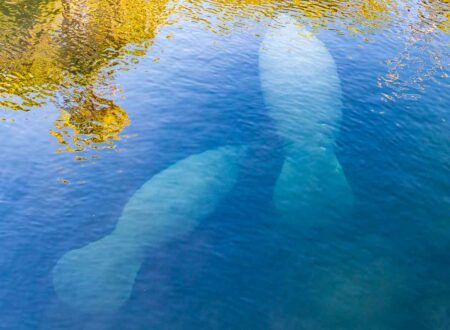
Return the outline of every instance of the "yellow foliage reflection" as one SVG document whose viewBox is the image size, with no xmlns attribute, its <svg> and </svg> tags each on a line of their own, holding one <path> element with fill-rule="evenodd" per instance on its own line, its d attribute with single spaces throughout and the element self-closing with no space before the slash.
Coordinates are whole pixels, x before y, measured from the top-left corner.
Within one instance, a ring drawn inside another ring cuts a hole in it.
<svg viewBox="0 0 450 330">
<path fill-rule="evenodd" d="M 90 90 L 88 90 L 74 100 L 75 106 L 71 107 L 66 110 L 61 110 L 61 115 L 55 124 L 56 130 L 51 132 L 65 148 L 61 149 L 57 151 L 82 151 L 86 146 L 91 145 L 96 148 L 103 143 L 111 145 L 111 141 L 118 139 L 118 136 L 122 129 L 129 124 L 129 120 L 127 112 L 110 100 L 98 97 Z"/>
<path fill-rule="evenodd" d="M 100 0 L 10 0 L 0 2 L 0 108 L 27 111 L 51 101 L 58 105 L 57 99 L 64 99 L 60 118 L 55 124 L 55 130 L 51 132 L 65 147 L 61 150 L 78 151 L 89 145 L 99 148 L 104 144 L 110 148 L 110 142 L 118 138 L 121 131 L 129 122 L 126 112 L 112 101 L 113 88 L 110 75 L 104 73 L 114 66 L 126 66 L 129 61 L 136 61 L 137 57 L 144 54 L 161 26 L 168 24 L 180 17 L 201 23 L 206 28 L 218 32 L 231 31 L 230 26 L 242 25 L 241 19 L 259 21 L 273 17 L 276 13 L 288 11 L 313 28 L 332 23 L 334 29 L 338 27 L 350 32 L 366 34 L 389 23 L 398 12 L 398 0 L 209 0 Z M 419 14 L 423 21 L 432 22 L 432 28 L 448 32 L 449 13 L 447 0 L 421 0 Z M 102 96 L 97 96 L 94 90 L 102 89 Z"/>
<path fill-rule="evenodd" d="M 193 20 L 205 23 L 211 30 L 226 30 L 229 24 L 233 24 L 237 18 L 249 18 L 259 20 L 272 17 L 279 12 L 288 12 L 295 16 L 305 24 L 313 28 L 318 27 L 325 26 L 329 23 L 339 21 L 348 30 L 360 33 L 366 33 L 371 29 L 380 26 L 389 21 L 389 16 L 396 14 L 396 4 L 394 0 L 344 0 L 340 1 L 334 0 L 281 0 L 277 1 L 271 0 L 212 0 L 207 2 L 195 0 L 188 0 L 184 3 L 184 9 L 188 10 Z M 205 13 L 209 13 L 215 16 L 215 21 L 204 19 Z"/>
<path fill-rule="evenodd" d="M 27 111 L 51 101 L 57 104 L 56 97 L 64 99 L 60 117 L 55 124 L 55 130 L 51 132 L 65 148 L 61 149 L 67 151 L 80 151 L 90 144 L 95 148 L 110 147 L 112 140 L 116 140 L 123 128 L 129 124 L 128 114 L 110 99 L 113 92 L 109 76 L 103 72 L 109 65 L 126 64 L 128 56 L 142 55 L 154 37 L 157 29 L 167 18 L 166 1 L 128 0 L 15 0 L 0 4 L 0 28 L 2 32 L 0 41 L 0 83 L 0 107 L 15 110 Z M 95 94 L 96 87 L 102 89 L 103 98 Z"/>
</svg>

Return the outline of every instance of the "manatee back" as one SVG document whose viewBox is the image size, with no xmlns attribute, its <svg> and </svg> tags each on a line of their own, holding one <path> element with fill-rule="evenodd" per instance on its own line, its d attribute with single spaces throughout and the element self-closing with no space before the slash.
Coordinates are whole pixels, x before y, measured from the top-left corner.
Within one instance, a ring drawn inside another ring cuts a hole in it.
<svg viewBox="0 0 450 330">
<path fill-rule="evenodd" d="M 202 153 L 190 156 L 176 163 L 154 176 L 139 189 L 127 203 L 114 233 L 123 237 L 131 237 L 137 244 L 148 245 L 157 245 L 180 236 L 193 229 L 198 223 L 202 219 L 213 212 L 219 203 L 232 188 L 236 182 L 239 169 L 239 162 L 245 148 L 239 147 L 226 146 L 216 149 L 209 150 Z"/>
<path fill-rule="evenodd" d="M 334 152 L 335 135 L 339 128 L 341 116 L 341 88 L 335 62 L 324 44 L 316 37 L 297 24 L 288 16 L 279 17 L 280 25 L 269 28 L 261 46 L 259 63 L 261 84 L 267 109 L 275 124 L 277 132 L 283 144 L 284 162 L 274 189 L 273 203 L 282 220 L 297 226 L 305 227 L 328 224 L 348 213 L 352 206 L 353 196 L 342 168 Z"/>
<path fill-rule="evenodd" d="M 341 90 L 340 83 L 335 62 L 326 47 L 319 39 L 299 25 L 291 18 L 285 16 L 280 19 L 282 23 L 280 27 L 275 26 L 269 29 L 261 45 L 259 62 L 261 83 L 264 94 L 265 102 L 271 117 L 275 120 L 279 134 L 286 146 L 291 143 L 328 144 L 336 130 L 341 117 Z"/>
</svg>

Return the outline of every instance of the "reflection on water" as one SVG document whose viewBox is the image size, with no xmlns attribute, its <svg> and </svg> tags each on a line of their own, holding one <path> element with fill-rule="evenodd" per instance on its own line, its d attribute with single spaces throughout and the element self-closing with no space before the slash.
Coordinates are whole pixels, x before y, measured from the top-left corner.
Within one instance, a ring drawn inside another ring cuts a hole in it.
<svg viewBox="0 0 450 330">
<path fill-rule="evenodd" d="M 96 329 L 445 329 L 450 328 L 450 217 L 450 100 L 448 91 L 449 57 L 449 13 L 448 0 L 347 0 L 341 1 L 201 0 L 9 0 L 0 2 L 0 155 L 0 329 Z M 221 169 L 201 163 L 192 171 L 192 159 L 227 146 L 246 145 L 246 155 L 239 155 L 239 175 L 224 170 L 218 187 L 191 189 L 209 180 L 205 173 Z M 96 303 L 125 283 L 126 288 L 113 313 L 92 313 Z M 150 214 L 161 222 L 147 220 L 146 216 L 135 217 L 125 206 L 138 202 L 140 211 L 149 205 L 148 196 L 138 189 L 147 183 L 152 197 Z M 311 56 L 297 44 L 285 41 L 297 34 L 320 57 Z M 304 154 L 296 150 L 328 136 L 328 149 L 319 143 Z M 116 249 L 130 237 L 135 258 Z M 290 38 L 275 34 L 287 27 L 285 16 L 293 18 Z M 292 221 L 282 220 L 277 211 L 289 209 Z M 297 215 L 310 205 L 309 222 Z M 162 228 L 156 237 L 146 236 L 158 225 Z M 130 277 L 123 276 L 119 269 L 133 268 Z M 172 193 L 172 199 L 160 197 L 163 189 Z M 265 47 L 271 49 L 263 58 L 258 52 Z M 57 265 L 62 265 L 62 275 L 58 278 Z M 283 96 L 286 90 L 298 99 Z M 303 64 L 302 75 L 294 74 Z"/>
<path fill-rule="evenodd" d="M 416 91 L 424 91 L 424 85 L 422 81 L 432 79 L 438 76 L 445 76 L 446 67 L 448 58 L 448 52 L 443 51 L 439 41 L 439 34 L 441 31 L 448 33 L 450 19 L 447 1 L 420 1 L 416 14 L 406 13 L 405 15 L 410 18 L 410 21 L 405 21 L 408 27 L 408 35 L 405 49 L 386 63 L 388 68 L 388 73 L 379 79 L 380 86 L 387 86 L 392 89 L 392 93 L 384 96 L 388 99 L 397 98 L 405 98 L 414 99 L 420 96 Z"/>
<path fill-rule="evenodd" d="M 87 146 L 98 147 L 98 144 L 103 144 L 112 145 L 112 141 L 117 140 L 119 135 L 123 128 L 129 124 L 128 114 L 123 109 L 110 100 L 98 97 L 94 92 L 88 90 L 82 92 L 81 95 L 70 100 L 74 105 L 73 107 L 65 107 L 66 110 L 61 110 L 61 115 L 55 123 L 56 130 L 52 130 L 51 134 L 55 136 L 60 144 L 68 146 L 57 151 L 82 151 Z"/>
<path fill-rule="evenodd" d="M 71 138 L 75 146 L 59 149 L 69 151 L 81 151 L 88 145 L 109 147 L 128 123 L 126 116 L 114 102 L 118 88 L 114 82 L 114 73 L 136 63 L 138 57 L 144 54 L 162 25 L 171 24 L 182 18 L 201 23 L 207 29 L 221 33 L 229 33 L 248 24 L 248 19 L 261 21 L 272 17 L 279 12 L 290 12 L 305 24 L 314 29 L 325 27 L 338 31 L 366 35 L 372 30 L 409 23 L 411 32 L 409 47 L 388 63 L 389 73 L 380 82 L 394 87 L 394 94 L 401 94 L 405 85 L 409 86 L 434 74 L 443 68 L 442 58 L 438 50 L 428 49 L 428 42 L 436 29 L 448 30 L 448 8 L 445 1 L 422 1 L 418 3 L 408 3 L 385 0 L 331 1 L 252 1 L 216 0 L 207 2 L 194 0 L 185 1 L 109 0 L 41 0 L 37 1 L 15 0 L 2 3 L 0 9 L 1 46 L 0 55 L 0 106 L 5 109 L 29 111 L 35 110 L 49 101 L 61 108 L 62 114 L 52 133 L 65 146 Z M 418 63 L 417 73 L 401 83 L 399 77 L 402 68 L 411 62 Z M 430 57 L 424 61 L 411 58 L 410 47 L 419 47 L 420 57 Z M 111 103 L 107 112 L 105 106 L 95 107 L 101 103 Z M 428 71 L 422 64 L 426 61 L 432 64 Z M 98 110 L 101 115 L 93 115 Z"/>
<path fill-rule="evenodd" d="M 62 110 L 62 116 L 55 125 L 56 132 L 52 133 L 65 145 L 70 138 L 75 146 L 63 149 L 70 151 L 82 150 L 86 145 L 93 144 L 97 147 L 103 142 L 112 142 L 128 123 L 125 112 L 111 100 L 116 89 L 113 78 L 114 71 L 111 67 L 125 66 L 132 56 L 144 54 L 146 48 L 156 32 L 157 27 L 164 22 L 167 15 L 166 3 L 162 1 L 91 1 L 87 0 L 67 1 L 33 1 L 31 5 L 26 1 L 11 1 L 3 3 L 0 15 L 1 39 L 2 48 L 0 57 L 1 69 L 0 91 L 1 95 L 0 106 L 14 110 L 27 110 L 35 109 L 49 101 L 56 103 Z"/>
</svg>

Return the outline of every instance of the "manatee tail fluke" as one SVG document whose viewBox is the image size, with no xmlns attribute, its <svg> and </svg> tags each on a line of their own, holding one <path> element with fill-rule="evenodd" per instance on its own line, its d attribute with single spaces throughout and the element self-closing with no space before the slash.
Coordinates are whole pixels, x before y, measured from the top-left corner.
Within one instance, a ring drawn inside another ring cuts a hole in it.
<svg viewBox="0 0 450 330">
<path fill-rule="evenodd" d="M 81 248 L 70 251 L 61 258 L 53 269 L 53 285 L 59 299 L 76 310 L 90 313 L 114 311 L 122 305 L 130 296 L 135 279 L 143 261 L 142 257 L 136 255 L 132 246 L 127 247 L 118 242 L 114 235 L 110 235 L 91 243 Z"/>
<path fill-rule="evenodd" d="M 337 159 L 331 152 L 311 162 L 303 157 L 285 160 L 274 190 L 274 205 L 282 218 L 295 225 L 306 226 L 320 226 L 339 219 L 351 210 L 353 202 L 352 192 L 348 184 L 340 164 Z"/>
<path fill-rule="evenodd" d="M 353 197 L 341 166 L 334 152 L 335 136 L 339 129 L 341 114 L 341 88 L 335 62 L 324 44 L 316 37 L 288 16 L 283 16 L 278 19 L 282 24 L 269 28 L 261 45 L 259 59 L 261 84 L 266 105 L 275 125 L 284 148 L 285 160 L 274 190 L 274 205 L 282 218 L 298 226 L 313 226 L 328 223 L 338 216 L 347 213 L 351 208 Z"/>
<path fill-rule="evenodd" d="M 53 284 L 58 297 L 67 304 L 78 310 L 86 312 L 112 312 L 121 306 L 130 296 L 135 279 L 147 252 L 150 248 L 155 248 L 166 242 L 177 238 L 190 232 L 205 218 L 211 214 L 236 183 L 239 170 L 239 162 L 246 148 L 227 146 L 188 157 L 174 164 L 147 181 L 131 198 L 126 205 L 114 231 L 109 235 L 84 247 L 70 251 L 61 258 L 53 269 Z"/>
</svg>

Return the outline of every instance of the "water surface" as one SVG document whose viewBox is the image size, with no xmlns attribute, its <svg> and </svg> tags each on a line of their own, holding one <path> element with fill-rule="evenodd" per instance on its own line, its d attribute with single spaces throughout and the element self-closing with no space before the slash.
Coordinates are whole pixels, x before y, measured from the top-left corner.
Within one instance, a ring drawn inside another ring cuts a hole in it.
<svg viewBox="0 0 450 330">
<path fill-rule="evenodd" d="M 11 329 L 450 329 L 450 128 L 448 2 L 435 0 L 423 1 L 240 1 L 50 0 L 11 0 L 0 4 L 0 207 L 0 328 Z M 274 188 L 285 157 L 280 136 L 266 106 L 260 80 L 259 49 L 267 29 L 283 25 L 282 15 L 289 15 L 324 43 L 335 62 L 342 89 L 342 117 L 334 149 L 354 196 L 352 213 L 319 226 L 293 226 L 282 221 L 272 205 Z M 76 310 L 59 299 L 53 288 L 52 269 L 64 254 L 110 234 L 130 198 L 148 179 L 184 158 L 226 145 L 247 145 L 247 154 L 241 163 L 237 183 L 215 211 L 190 232 L 149 252 L 136 278 L 130 298 L 115 312 L 93 313 Z"/>
</svg>

